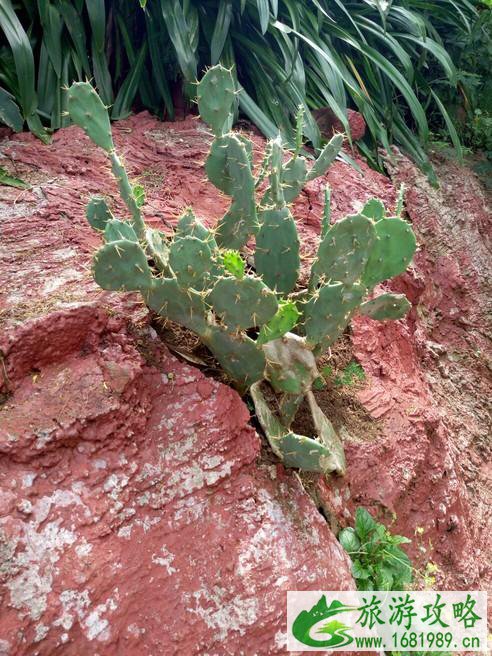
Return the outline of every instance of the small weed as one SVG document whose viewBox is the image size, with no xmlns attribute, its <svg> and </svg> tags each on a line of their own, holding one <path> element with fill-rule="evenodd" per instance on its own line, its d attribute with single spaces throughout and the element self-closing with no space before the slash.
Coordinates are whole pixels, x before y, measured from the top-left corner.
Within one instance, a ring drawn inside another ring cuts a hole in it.
<svg viewBox="0 0 492 656">
<path fill-rule="evenodd" d="M 325 386 L 324 381 L 328 379 L 333 379 L 333 382 L 336 387 L 352 387 L 366 379 L 365 373 L 361 365 L 354 361 L 352 361 L 342 369 L 340 373 L 336 375 L 331 365 L 326 365 L 321 369 L 322 379 L 317 379 L 317 385 L 314 389 L 323 389 Z"/>
<path fill-rule="evenodd" d="M 412 582 L 412 565 L 407 555 L 398 545 L 412 542 L 405 537 L 391 534 L 384 525 L 375 521 L 368 511 L 360 507 L 356 509 L 355 520 L 355 527 L 343 529 L 338 536 L 339 541 L 352 560 L 352 574 L 356 582 L 358 590 L 366 591 L 371 590 L 403 590 Z"/>
<path fill-rule="evenodd" d="M 425 570 L 423 576 L 425 588 L 427 590 L 432 590 L 436 582 L 436 577 L 433 575 L 440 572 L 439 568 L 434 562 L 429 561 L 426 565 Z"/>
<path fill-rule="evenodd" d="M 351 387 L 355 385 L 359 382 L 364 381 L 366 377 L 363 369 L 361 365 L 354 361 L 351 361 L 342 371 L 340 375 L 336 376 L 334 380 L 334 384 L 339 387 Z"/>
</svg>

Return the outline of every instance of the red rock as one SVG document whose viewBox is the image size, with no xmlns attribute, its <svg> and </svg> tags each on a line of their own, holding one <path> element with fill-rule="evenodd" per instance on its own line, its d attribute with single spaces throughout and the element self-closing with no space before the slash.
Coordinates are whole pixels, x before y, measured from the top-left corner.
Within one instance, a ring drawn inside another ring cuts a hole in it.
<svg viewBox="0 0 492 656">
<path fill-rule="evenodd" d="M 285 589 L 351 588 L 347 558 L 296 478 L 281 468 L 255 465 L 260 441 L 248 423 L 249 412 L 235 391 L 182 364 L 148 336 L 154 366 L 148 366 L 128 337 L 124 349 L 99 316 L 99 340 L 83 357 L 77 351 L 58 362 L 43 366 L 35 382 L 30 376 L 24 378 L 1 411 L 0 462 L 4 588 L 0 633 L 7 654 L 51 654 L 59 647 L 66 653 L 132 654 L 217 652 L 234 654 L 252 648 L 259 653 L 282 653 Z M 69 327 L 72 311 L 58 314 L 56 322 Z M 89 335 L 94 326 L 84 324 Z M 36 321 L 39 332 L 44 320 Z"/>
<path fill-rule="evenodd" d="M 344 126 L 329 107 L 324 107 L 313 111 L 313 114 L 319 126 L 322 136 L 326 139 L 330 139 L 332 135 L 338 132 L 342 133 L 346 132 Z M 352 141 L 356 141 L 364 137 L 366 128 L 366 124 L 363 116 L 358 112 L 348 108 L 347 113 L 347 117 L 350 129 L 350 134 Z"/>
</svg>

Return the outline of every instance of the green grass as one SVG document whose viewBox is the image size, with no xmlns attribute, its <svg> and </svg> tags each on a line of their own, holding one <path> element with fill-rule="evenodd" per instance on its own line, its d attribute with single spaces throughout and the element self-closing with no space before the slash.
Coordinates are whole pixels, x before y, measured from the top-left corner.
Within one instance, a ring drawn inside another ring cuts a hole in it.
<svg viewBox="0 0 492 656">
<path fill-rule="evenodd" d="M 364 371 L 361 365 L 355 361 L 351 361 L 342 369 L 340 373 L 334 376 L 334 371 L 331 365 L 326 365 L 321 369 L 321 373 L 324 379 L 333 379 L 334 386 L 341 387 L 352 387 L 365 380 L 366 376 Z"/>
</svg>

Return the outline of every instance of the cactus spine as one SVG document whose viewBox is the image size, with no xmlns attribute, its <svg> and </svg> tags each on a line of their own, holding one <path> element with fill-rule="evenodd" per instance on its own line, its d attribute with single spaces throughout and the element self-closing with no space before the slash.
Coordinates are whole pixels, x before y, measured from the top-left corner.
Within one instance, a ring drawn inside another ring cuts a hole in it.
<svg viewBox="0 0 492 656">
<path fill-rule="evenodd" d="M 171 238 L 146 226 L 141 212 L 142 192 L 132 185 L 113 145 L 107 110 L 89 83 L 74 83 L 67 94 L 70 117 L 107 153 L 123 200 L 130 213 L 130 222 L 114 219 L 103 197 L 92 197 L 87 209 L 88 223 L 102 234 L 105 242 L 93 256 L 93 273 L 98 285 L 107 290 L 139 291 L 150 309 L 196 332 L 242 391 L 249 389 L 260 422 L 275 453 L 286 465 L 324 473 L 345 471 L 343 448 L 328 418 L 321 411 L 311 390 L 319 375 L 315 359 L 341 335 L 357 311 L 376 320 L 399 319 L 409 310 L 409 303 L 403 295 L 384 294 L 371 298 L 374 285 L 406 270 L 416 248 L 415 237 L 409 225 L 401 217 L 401 196 L 397 216 L 389 219 L 381 202 L 372 198 L 360 213 L 331 224 L 329 187 L 326 191 L 319 247 L 312 269 L 308 289 L 298 289 L 300 262 L 298 233 L 289 205 L 301 191 L 305 183 L 325 173 L 342 147 L 343 135 L 334 135 L 311 167 L 301 154 L 302 112 L 297 115 L 297 147 L 286 162 L 280 138 L 269 142 L 258 175 L 254 174 L 251 142 L 246 137 L 231 132 L 236 95 L 231 71 L 216 65 L 199 81 L 197 99 L 201 116 L 215 135 L 205 166 L 210 181 L 232 200 L 230 207 L 213 231 L 205 227 L 188 208 L 184 211 Z M 312 438 L 296 434 L 290 427 L 304 398 L 310 409 L 317 435 Z M 256 239 L 254 270 L 248 269 L 240 250 L 252 237 Z M 269 406 L 261 385 L 269 384 L 278 396 L 278 413 Z"/>
</svg>

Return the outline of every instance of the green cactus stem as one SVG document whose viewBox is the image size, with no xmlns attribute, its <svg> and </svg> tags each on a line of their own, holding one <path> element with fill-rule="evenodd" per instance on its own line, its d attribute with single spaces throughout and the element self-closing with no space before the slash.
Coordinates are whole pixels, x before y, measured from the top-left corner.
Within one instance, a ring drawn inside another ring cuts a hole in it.
<svg viewBox="0 0 492 656">
<path fill-rule="evenodd" d="M 104 244 L 96 253 L 93 259 L 93 275 L 98 285 L 104 289 L 116 291 L 138 291 L 150 289 L 152 282 L 152 277 L 145 253 L 138 243 L 124 239 Z"/>
<path fill-rule="evenodd" d="M 146 228 L 134 190 L 130 182 L 125 169 L 117 153 L 114 150 L 108 153 L 111 163 L 112 171 L 117 181 L 121 197 L 128 209 L 131 215 L 131 223 L 139 239 L 145 239 L 145 232 Z"/>
<path fill-rule="evenodd" d="M 233 76 L 231 71 L 222 67 L 215 66 L 208 70 L 197 85 L 197 100 L 200 116 L 212 129 L 215 136 L 220 136 L 225 133 L 230 131 L 232 126 L 233 108 L 236 93 Z"/>
<path fill-rule="evenodd" d="M 270 409 L 261 389 L 260 383 L 256 382 L 250 388 L 250 393 L 254 403 L 257 417 L 275 454 L 289 467 L 296 467 L 305 471 L 318 472 L 324 474 L 335 472 L 341 475 L 345 474 L 346 469 L 343 449 L 334 431 L 330 429 L 331 425 L 321 411 L 314 400 L 312 393 L 308 393 L 308 401 L 312 404 L 313 418 L 316 428 L 319 432 L 319 439 L 314 439 L 296 434 L 285 429 L 285 428 Z M 323 417 L 327 421 L 323 423 Z"/>
<path fill-rule="evenodd" d="M 93 229 L 101 231 L 105 231 L 104 230 L 108 221 L 114 218 L 108 207 L 106 200 L 100 196 L 92 196 L 86 208 L 86 218 Z"/>
<path fill-rule="evenodd" d="M 337 222 L 327 230 L 319 246 L 317 256 L 311 271 L 310 289 L 314 290 L 320 281 L 325 282 L 338 281 L 347 284 L 352 284 L 361 278 L 364 272 L 376 238 L 376 233 L 373 222 L 368 218 L 359 213 L 359 215 L 349 216 Z"/>
<path fill-rule="evenodd" d="M 324 191 L 324 201 L 323 212 L 320 237 L 321 241 L 323 241 L 327 233 L 330 228 L 331 222 L 331 188 L 327 184 Z"/>
<path fill-rule="evenodd" d="M 88 82 L 76 82 L 68 89 L 68 109 L 71 120 L 82 128 L 93 142 L 104 150 L 110 159 L 113 173 L 118 183 L 121 196 L 132 216 L 132 225 L 139 239 L 145 239 L 145 227 L 134 192 L 124 168 L 114 148 L 108 112 L 97 93 Z"/>
<path fill-rule="evenodd" d="M 260 222 L 261 226 L 256 238 L 255 265 L 257 273 L 261 275 L 266 284 L 277 292 L 283 294 L 287 294 L 295 288 L 298 279 L 300 267 L 299 240 L 295 223 L 290 210 L 286 206 L 282 209 L 275 209 L 263 210 L 260 214 Z"/>
<path fill-rule="evenodd" d="M 378 283 L 403 273 L 411 262 L 416 249 L 416 238 L 409 224 L 404 220 L 397 218 L 385 218 L 375 223 L 376 238 L 361 281 L 369 288 L 373 288 Z"/>
<path fill-rule="evenodd" d="M 246 276 L 240 279 L 233 277 L 222 277 L 217 280 L 207 299 L 215 311 L 222 319 L 230 331 L 244 330 L 262 325 L 270 320 L 277 313 L 278 305 L 275 294 L 258 278 L 251 276 Z"/>
</svg>

